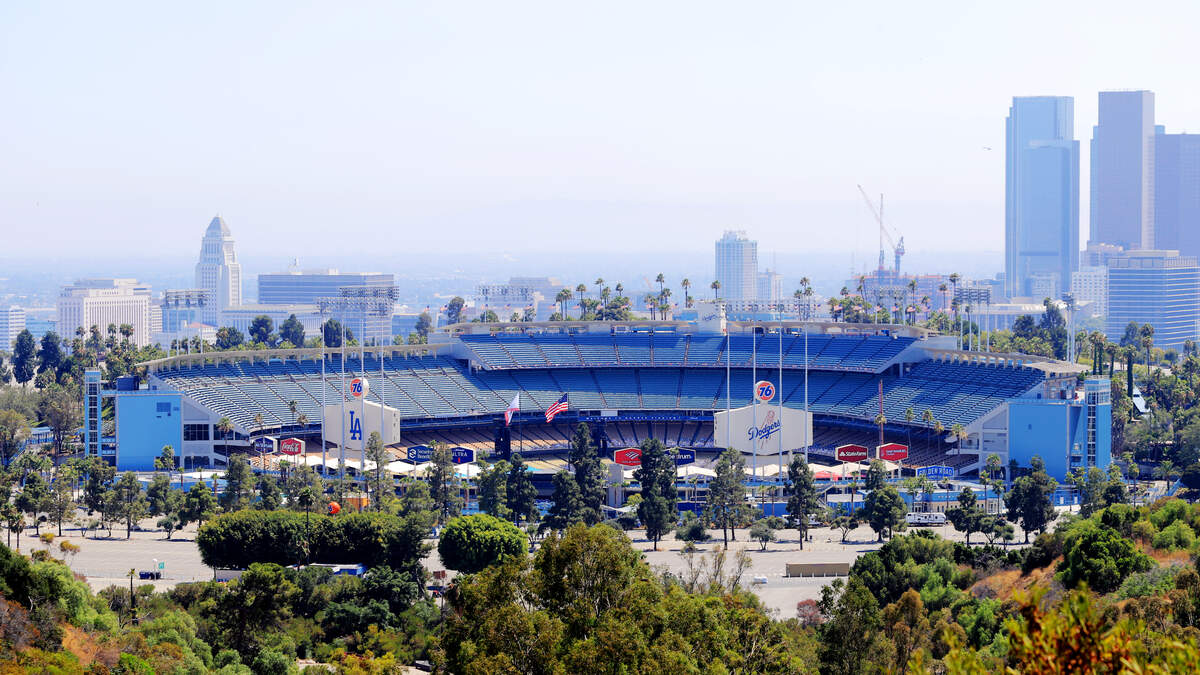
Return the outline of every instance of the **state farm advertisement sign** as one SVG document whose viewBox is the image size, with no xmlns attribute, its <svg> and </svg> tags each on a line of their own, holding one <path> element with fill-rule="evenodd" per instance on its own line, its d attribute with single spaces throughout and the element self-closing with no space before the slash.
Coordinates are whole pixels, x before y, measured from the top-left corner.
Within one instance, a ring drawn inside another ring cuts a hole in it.
<svg viewBox="0 0 1200 675">
<path fill-rule="evenodd" d="M 869 451 L 867 447 L 855 444 L 849 444 L 838 446 L 835 451 L 835 457 L 838 461 L 847 462 L 854 462 L 866 460 L 869 456 Z"/>
</svg>

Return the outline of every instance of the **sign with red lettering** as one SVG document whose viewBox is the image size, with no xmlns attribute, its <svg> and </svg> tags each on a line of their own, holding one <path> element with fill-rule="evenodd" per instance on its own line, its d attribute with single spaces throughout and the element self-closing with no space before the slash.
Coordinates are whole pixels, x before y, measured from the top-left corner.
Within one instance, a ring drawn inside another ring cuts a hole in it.
<svg viewBox="0 0 1200 675">
<path fill-rule="evenodd" d="M 614 461 L 618 464 L 626 466 L 640 466 L 641 462 L 641 450 L 638 448 L 627 448 L 614 452 Z"/>
<path fill-rule="evenodd" d="M 869 451 L 867 447 L 855 444 L 847 444 L 839 446 L 835 449 L 835 457 L 838 461 L 847 462 L 854 462 L 866 460 L 869 456 Z"/>
<path fill-rule="evenodd" d="M 882 459 L 892 461 L 899 461 L 908 458 L 909 452 L 908 446 L 896 443 L 886 443 L 878 447 L 878 456 Z"/>
</svg>

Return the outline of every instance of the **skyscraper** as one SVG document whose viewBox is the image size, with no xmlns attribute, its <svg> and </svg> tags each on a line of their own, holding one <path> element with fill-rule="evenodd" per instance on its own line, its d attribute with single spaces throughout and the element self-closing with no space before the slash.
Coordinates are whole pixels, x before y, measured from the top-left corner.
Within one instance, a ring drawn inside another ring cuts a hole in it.
<svg viewBox="0 0 1200 675">
<path fill-rule="evenodd" d="M 1200 338 L 1200 268 L 1195 257 L 1179 256 L 1178 251 L 1136 250 L 1112 257 L 1108 261 L 1108 303 L 1105 331 L 1110 340 L 1120 340 L 1129 322 L 1152 325 L 1155 330 L 1153 338 L 1155 347 L 1180 349 L 1185 341 Z"/>
<path fill-rule="evenodd" d="M 216 325 L 221 310 L 242 304 L 241 281 L 241 267 L 236 258 L 233 239 L 228 226 L 219 215 L 212 219 L 202 240 L 202 246 L 199 261 L 195 268 L 195 287 L 209 291 L 210 301 L 201 313 L 202 321 L 207 324 Z"/>
<path fill-rule="evenodd" d="M 1190 134 L 1171 134 L 1159 133 L 1155 140 L 1155 214 L 1156 248 L 1178 250 L 1185 256 L 1200 256 L 1200 135 Z"/>
<path fill-rule="evenodd" d="M 720 284 L 720 289 L 717 294 L 722 298 L 729 301 L 740 301 L 755 300 L 757 296 L 758 269 L 757 264 L 757 242 L 749 239 L 744 231 L 727 230 L 715 246 L 716 279 Z"/>
<path fill-rule="evenodd" d="M 1091 148 L 1091 198 L 1090 241 L 1120 245 L 1127 249 L 1155 249 L 1155 147 L 1154 94 L 1149 91 L 1115 91 L 1099 93 L 1099 123 L 1094 127 Z"/>
<path fill-rule="evenodd" d="M 1078 266 L 1079 234 L 1079 146 L 1073 135 L 1073 99 L 1068 97 L 1039 96 L 1035 97 L 1014 97 L 1006 123 L 1006 292 L 1010 297 L 1030 296 L 1032 279 L 1053 280 L 1058 289 L 1070 289 L 1072 273 Z"/>
</svg>

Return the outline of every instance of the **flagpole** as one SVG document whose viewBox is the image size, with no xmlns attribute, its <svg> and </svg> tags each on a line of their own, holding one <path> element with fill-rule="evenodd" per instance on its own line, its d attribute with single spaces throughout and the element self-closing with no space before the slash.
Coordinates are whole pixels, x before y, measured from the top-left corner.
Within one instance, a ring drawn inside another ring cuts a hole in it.
<svg viewBox="0 0 1200 675">
<path fill-rule="evenodd" d="M 752 473 L 755 481 L 760 480 L 757 473 L 757 448 L 759 440 L 757 433 L 758 428 L 757 421 L 757 386 L 756 361 L 757 355 L 756 351 L 757 341 L 757 315 L 758 305 L 753 303 L 752 308 L 752 396 L 751 403 L 753 424 L 756 431 L 754 442 L 752 446 Z M 758 502 L 757 490 L 752 487 L 752 501 Z"/>
<path fill-rule="evenodd" d="M 784 498 L 783 465 L 783 439 L 784 429 L 783 425 L 784 401 L 783 368 L 783 335 L 782 308 L 776 303 L 778 326 L 779 351 L 778 349 L 779 383 L 777 393 L 779 400 L 779 413 L 780 427 L 778 443 L 779 455 L 779 473 L 777 477 L 779 481 L 779 495 L 781 502 Z"/>
</svg>

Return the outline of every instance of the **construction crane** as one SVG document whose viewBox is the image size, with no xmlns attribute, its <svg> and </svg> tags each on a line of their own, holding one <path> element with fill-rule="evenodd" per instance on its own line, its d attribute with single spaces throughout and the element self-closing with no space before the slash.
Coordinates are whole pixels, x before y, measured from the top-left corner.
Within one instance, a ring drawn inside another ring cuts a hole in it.
<svg viewBox="0 0 1200 675">
<path fill-rule="evenodd" d="M 857 185 L 859 191 L 879 226 L 879 247 L 878 270 L 885 271 L 885 241 L 894 252 L 894 272 L 899 277 L 901 266 L 901 260 L 905 252 L 904 238 L 900 235 L 894 239 L 890 231 L 885 225 L 882 215 L 883 209 L 883 197 L 881 193 L 878 208 L 872 201 L 861 185 Z"/>
</svg>

